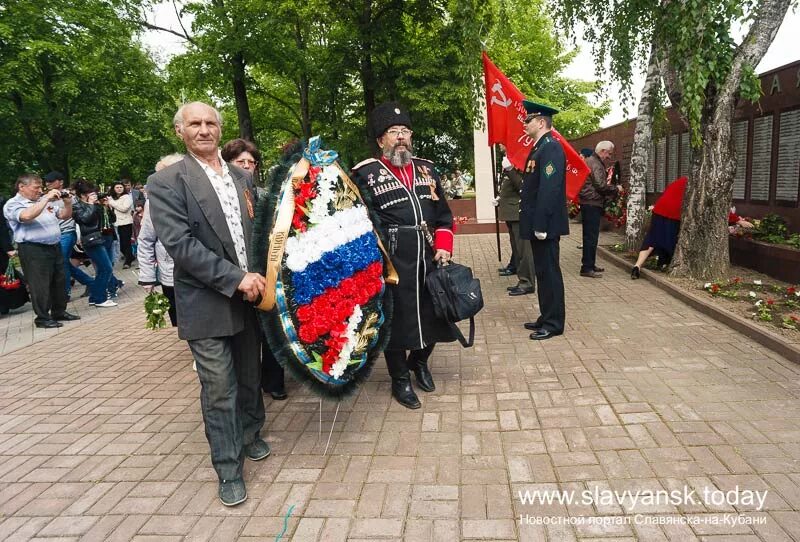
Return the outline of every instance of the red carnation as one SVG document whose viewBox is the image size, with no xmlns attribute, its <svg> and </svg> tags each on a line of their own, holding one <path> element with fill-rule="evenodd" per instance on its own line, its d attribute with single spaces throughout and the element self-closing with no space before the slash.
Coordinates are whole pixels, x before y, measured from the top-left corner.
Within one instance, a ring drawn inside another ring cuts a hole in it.
<svg viewBox="0 0 800 542">
<path fill-rule="evenodd" d="M 299 197 L 303 198 L 304 201 L 316 197 L 316 193 L 314 189 L 315 187 L 313 183 L 308 182 L 300 183 L 299 190 Z"/>
</svg>

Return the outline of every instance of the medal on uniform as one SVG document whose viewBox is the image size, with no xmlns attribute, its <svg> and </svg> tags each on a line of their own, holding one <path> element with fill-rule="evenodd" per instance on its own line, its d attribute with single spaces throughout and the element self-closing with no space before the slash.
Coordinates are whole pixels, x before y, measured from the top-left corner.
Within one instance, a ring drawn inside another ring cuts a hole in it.
<svg viewBox="0 0 800 542">
<path fill-rule="evenodd" d="M 434 201 L 438 201 L 439 199 L 438 195 L 436 193 L 436 183 L 434 179 L 431 179 L 429 183 L 431 198 Z"/>
</svg>

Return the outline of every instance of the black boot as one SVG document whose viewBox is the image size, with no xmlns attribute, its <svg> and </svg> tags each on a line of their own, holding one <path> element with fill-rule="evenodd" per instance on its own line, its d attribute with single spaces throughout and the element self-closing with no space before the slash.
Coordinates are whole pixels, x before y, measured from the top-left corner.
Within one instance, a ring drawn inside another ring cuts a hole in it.
<svg viewBox="0 0 800 542">
<path fill-rule="evenodd" d="M 419 388 L 426 392 L 433 392 L 435 389 L 435 385 L 429 369 L 427 361 L 433 349 L 434 345 L 430 345 L 424 349 L 411 351 L 407 363 L 408 367 L 414 372 L 417 384 Z"/>
<path fill-rule="evenodd" d="M 403 406 L 410 409 L 417 409 L 421 407 L 421 404 L 411 385 L 410 377 L 408 369 L 406 365 L 406 358 L 405 351 L 397 350 L 384 351 L 388 370 L 392 380 L 392 396 Z"/>
</svg>

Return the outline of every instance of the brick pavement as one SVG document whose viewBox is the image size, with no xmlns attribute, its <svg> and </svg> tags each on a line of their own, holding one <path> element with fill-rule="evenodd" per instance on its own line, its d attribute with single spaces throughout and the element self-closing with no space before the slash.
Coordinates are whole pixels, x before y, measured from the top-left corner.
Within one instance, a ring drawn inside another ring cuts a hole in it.
<svg viewBox="0 0 800 542">
<path fill-rule="evenodd" d="M 231 510 L 219 504 L 200 415 L 198 386 L 187 347 L 172 330 L 145 332 L 139 294 L 131 287 L 127 303 L 0 358 L 0 540 L 96 541 L 276 540 L 288 509 L 294 505 L 284 540 L 398 540 L 415 541 L 496 540 L 800 540 L 800 368 L 678 302 L 644 281 L 633 282 L 610 265 L 603 280 L 579 278 L 578 226 L 561 244 L 567 294 L 567 333 L 543 343 L 530 342 L 520 324 L 534 316 L 535 296 L 508 298 L 504 290 L 512 281 L 498 276 L 492 235 L 459 236 L 457 258 L 473 267 L 482 280 L 486 307 L 477 320 L 476 347 L 466 350 L 452 344 L 438 347 L 431 361 L 438 391 L 421 395 L 423 409 L 411 412 L 390 401 L 387 376 L 381 365 L 356 397 L 342 402 L 327 455 L 323 455 L 336 405 L 324 403 L 320 433 L 320 401 L 290 381 L 288 402 L 268 402 L 268 438 L 274 454 L 260 463 L 246 463 L 249 501 Z M 656 502 L 521 504 L 518 490 L 645 491 L 732 489 L 769 490 L 762 511 L 750 504 Z M 534 525 L 536 517 L 634 518 L 637 512 L 672 524 Z M 740 513 L 764 524 L 723 524 L 724 518 Z"/>
</svg>

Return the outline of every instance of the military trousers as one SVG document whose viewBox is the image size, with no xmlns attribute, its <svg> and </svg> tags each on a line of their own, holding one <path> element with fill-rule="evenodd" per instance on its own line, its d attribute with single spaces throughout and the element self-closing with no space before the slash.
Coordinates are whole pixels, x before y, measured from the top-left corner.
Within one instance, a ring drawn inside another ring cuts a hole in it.
<svg viewBox="0 0 800 542">
<path fill-rule="evenodd" d="M 535 280 L 533 254 L 530 241 L 520 238 L 520 221 L 509 221 L 507 224 L 512 232 L 518 260 L 517 265 L 518 287 L 523 288 L 532 288 L 535 290 L 536 284 Z"/>
</svg>

